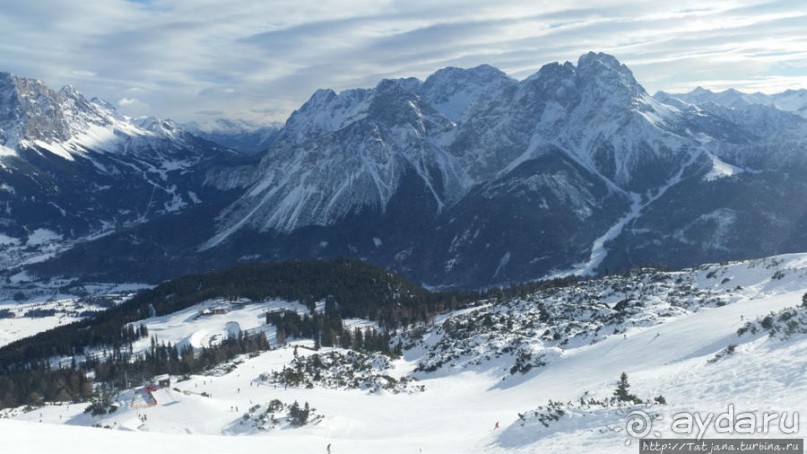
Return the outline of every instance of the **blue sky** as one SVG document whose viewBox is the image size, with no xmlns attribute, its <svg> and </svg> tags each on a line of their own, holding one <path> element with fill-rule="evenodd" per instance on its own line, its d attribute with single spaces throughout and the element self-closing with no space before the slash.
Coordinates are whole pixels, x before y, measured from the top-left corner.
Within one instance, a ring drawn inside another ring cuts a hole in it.
<svg viewBox="0 0 807 454">
<path fill-rule="evenodd" d="M 746 91 L 778 92 L 790 88 L 807 88 L 807 9 L 804 0 L 680 0 L 676 1 L 612 0 L 517 1 L 503 0 L 426 0 L 102 0 L 86 1 L 42 0 L 3 0 L 0 7 L 0 70 L 43 80 L 56 89 L 69 83 L 87 95 L 107 99 L 128 115 L 152 115 L 184 121 L 224 117 L 281 122 L 318 88 L 373 87 L 381 78 L 413 76 L 422 78 L 445 66 L 472 67 L 486 62 L 521 80 L 551 61 L 573 61 L 589 50 L 611 53 L 628 65 L 648 91 L 687 91 L 697 86 L 720 90 L 731 87 Z"/>
</svg>

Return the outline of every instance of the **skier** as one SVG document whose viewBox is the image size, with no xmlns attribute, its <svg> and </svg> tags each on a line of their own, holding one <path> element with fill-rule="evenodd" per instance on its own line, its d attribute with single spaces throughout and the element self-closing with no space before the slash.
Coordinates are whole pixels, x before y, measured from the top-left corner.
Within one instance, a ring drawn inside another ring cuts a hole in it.
<svg viewBox="0 0 807 454">
<path fill-rule="evenodd" d="M 331 446 L 330 442 L 327 446 L 326 450 L 327 454 L 331 454 Z"/>
<path fill-rule="evenodd" d="M 495 424 L 494 430 L 496 430 L 500 428 L 500 426 L 498 420 Z"/>
</svg>

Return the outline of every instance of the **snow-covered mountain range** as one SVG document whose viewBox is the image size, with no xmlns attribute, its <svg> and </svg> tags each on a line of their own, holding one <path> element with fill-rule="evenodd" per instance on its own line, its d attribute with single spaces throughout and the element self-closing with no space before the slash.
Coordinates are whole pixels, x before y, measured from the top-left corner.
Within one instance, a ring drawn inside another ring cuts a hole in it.
<svg viewBox="0 0 807 454">
<path fill-rule="evenodd" d="M 789 91 L 778 95 L 713 93 L 700 89 L 687 94 L 648 94 L 626 66 L 610 55 L 590 52 L 574 63 L 550 63 L 520 82 L 489 66 L 441 69 L 422 81 L 414 78 L 383 80 L 371 89 L 317 90 L 272 137 L 258 164 L 219 162 L 227 153 L 212 154 L 200 186 L 232 195 L 234 203 L 200 204 L 205 213 L 181 214 L 155 227 L 126 228 L 39 266 L 37 272 L 53 275 L 70 272 L 99 279 L 157 281 L 180 274 L 214 268 L 244 260 L 278 260 L 294 258 L 359 257 L 393 269 L 430 286 L 486 287 L 557 275 L 588 274 L 652 263 L 680 267 L 708 262 L 807 250 L 807 212 L 799 201 L 807 198 L 807 183 L 800 176 L 807 168 L 807 120 L 804 115 L 804 91 Z M 81 133 L 57 131 L 116 130 L 117 143 L 148 143 L 155 154 L 163 144 L 183 150 L 200 141 L 164 122 L 145 123 L 122 119 L 101 103 L 86 102 L 94 113 L 72 126 L 30 137 L 45 137 L 73 158 L 85 152 Z M 234 121 L 195 127 L 225 134 L 251 127 Z M 118 153 L 94 153 L 93 161 L 131 154 L 132 146 L 118 146 Z M 128 206 L 163 206 L 150 203 L 151 185 Z M 7 144 L 19 143 L 17 129 L 8 126 Z M 149 170 L 177 160 L 160 157 Z M 155 194 L 179 201 L 171 191 L 154 190 Z"/>
<path fill-rule="evenodd" d="M 551 275 L 582 274 L 652 262 L 681 267 L 707 261 L 803 250 L 807 247 L 805 211 L 791 206 L 807 194 L 807 189 L 796 174 L 807 167 L 807 123 L 803 90 L 773 96 L 697 91 L 679 96 L 662 93 L 650 97 L 626 66 L 607 54 L 588 53 L 574 63 L 550 63 L 520 82 L 489 66 L 442 69 L 421 82 L 416 79 L 383 80 L 374 88 L 343 91 L 321 90 L 291 116 L 261 164 L 254 184 L 218 217 L 217 234 L 203 245 L 202 252 L 238 249 L 249 243 L 252 253 L 269 258 L 353 255 L 384 264 L 432 285 L 489 285 Z"/>
<path fill-rule="evenodd" d="M 692 104 L 701 105 L 712 103 L 729 108 L 740 109 L 752 105 L 758 105 L 772 107 L 781 111 L 793 113 L 807 119 L 807 89 L 791 90 L 776 94 L 768 95 L 759 92 L 750 94 L 731 89 L 720 92 L 715 92 L 699 87 L 688 93 L 673 95 L 662 92 L 658 93 L 656 97 L 676 97 Z"/>
</svg>

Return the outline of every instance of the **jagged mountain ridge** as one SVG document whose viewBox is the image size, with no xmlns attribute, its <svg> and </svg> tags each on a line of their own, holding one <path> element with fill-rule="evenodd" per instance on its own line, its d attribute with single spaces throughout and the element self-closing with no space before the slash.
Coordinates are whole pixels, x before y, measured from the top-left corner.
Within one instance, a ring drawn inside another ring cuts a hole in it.
<svg viewBox="0 0 807 454">
<path fill-rule="evenodd" d="M 331 90 L 319 90 L 297 111 L 292 114 L 261 166 L 263 181 L 256 184 L 246 195 L 244 203 L 236 206 L 221 218 L 236 220 L 230 229 L 240 227 L 239 220 L 248 217 L 247 223 L 260 229 L 273 228 L 286 232 L 308 225 L 326 225 L 353 212 L 366 208 L 385 209 L 406 173 L 415 172 L 430 191 L 438 210 L 457 201 L 473 184 L 454 157 L 441 144 L 452 131 L 458 118 L 480 98 L 490 95 L 489 90 L 509 85 L 511 81 L 505 74 L 489 66 L 481 66 L 468 70 L 449 68 L 439 71 L 422 83 L 416 79 L 384 80 L 373 89 L 346 90 L 338 95 Z M 301 186 L 313 188 L 301 193 L 295 189 Z M 280 182 L 303 182 L 299 185 Z"/>
<path fill-rule="evenodd" d="M 257 182 L 218 218 L 219 231 L 202 249 L 230 249 L 257 241 L 266 258 L 350 255 L 364 257 L 420 277 L 433 285 L 512 282 L 559 273 L 589 273 L 598 269 L 669 260 L 669 251 L 641 253 L 637 258 L 609 254 L 607 245 L 635 234 L 650 208 L 672 203 L 668 198 L 692 188 L 733 184 L 743 193 L 771 178 L 787 166 L 804 163 L 805 120 L 770 104 L 733 107 L 693 103 L 675 95 L 649 95 L 626 66 L 607 54 L 588 53 L 574 63 L 550 63 L 520 82 L 487 65 L 469 69 L 445 68 L 421 82 L 414 78 L 383 81 L 373 88 L 343 91 L 321 90 L 292 115 L 261 164 Z M 688 195 L 688 205 L 671 214 L 683 224 L 675 226 L 656 226 L 650 244 L 679 243 L 672 250 L 703 245 L 679 233 L 696 217 L 718 216 L 698 208 L 697 193 Z M 744 232 L 731 244 L 698 254 L 707 260 L 763 255 L 768 247 L 746 248 Z M 800 250 L 802 240 L 791 235 L 769 254 Z M 740 201 L 730 198 L 715 201 L 715 210 L 737 210 Z M 778 183 L 776 192 L 801 194 L 803 187 Z M 764 228 L 759 216 L 748 213 L 751 230 Z M 793 232 L 802 219 L 787 221 L 784 231 Z M 683 258 L 671 261 L 680 266 L 696 264 Z M 668 217 L 652 210 L 657 222 Z M 721 231 L 706 232 L 700 236 L 724 235 Z M 772 197 L 772 191 L 764 191 L 762 198 Z"/>
<path fill-rule="evenodd" d="M 689 160 L 699 144 L 691 138 L 675 136 L 677 125 L 664 123 L 673 109 L 648 96 L 626 67 L 608 55 L 591 53 L 582 57 L 577 66 L 551 64 L 521 83 L 486 65 L 466 70 L 450 68 L 439 71 L 422 83 L 415 79 L 383 80 L 373 89 L 348 90 L 338 95 L 329 90 L 321 90 L 292 115 L 262 165 L 263 177 L 223 219 L 224 231 L 245 225 L 262 230 L 276 229 L 287 233 L 306 225 L 330 225 L 352 212 L 367 207 L 386 208 L 404 172 L 415 172 L 432 193 L 439 211 L 459 201 L 471 188 L 499 177 L 521 162 L 536 157 L 550 144 L 564 149 L 570 157 L 596 173 L 601 173 L 621 190 L 648 187 L 637 175 L 643 166 L 663 168 Z M 583 122 L 591 132 L 584 135 L 576 134 Z M 656 135 L 659 131 L 667 133 L 661 141 Z M 626 104 L 634 109 L 625 111 Z"/>
<path fill-rule="evenodd" d="M 716 92 L 698 87 L 688 93 L 674 94 L 663 92 L 656 93 L 656 97 L 675 97 L 692 104 L 703 105 L 711 103 L 730 108 L 741 108 L 750 105 L 758 105 L 772 107 L 782 111 L 792 113 L 807 118 L 807 89 L 794 90 L 790 89 L 780 93 L 770 95 L 758 92 L 752 93 L 744 93 L 734 89 L 728 89 L 721 92 Z"/>
<path fill-rule="evenodd" d="M 88 151 L 127 154 L 148 151 L 145 141 L 155 140 L 192 141 L 192 137 L 171 121 L 146 117 L 131 119 L 120 114 L 111 104 L 96 98 L 88 100 L 71 86 L 64 87 L 58 91 L 53 91 L 41 81 L 19 77 L 6 73 L 0 73 L 0 104 L 3 110 L 0 119 L 0 140 L 6 149 L 43 149 L 70 161 Z M 160 154 L 167 155 L 179 151 L 177 145 L 173 147 L 161 147 Z"/>
</svg>

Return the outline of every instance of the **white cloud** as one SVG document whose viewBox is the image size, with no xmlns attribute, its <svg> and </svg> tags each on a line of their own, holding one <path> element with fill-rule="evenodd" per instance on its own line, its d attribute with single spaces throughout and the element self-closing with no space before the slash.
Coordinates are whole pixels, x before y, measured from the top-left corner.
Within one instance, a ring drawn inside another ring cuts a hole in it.
<svg viewBox="0 0 807 454">
<path fill-rule="evenodd" d="M 96 76 L 98 74 L 92 71 L 80 70 L 71 70 L 70 73 L 72 76 L 80 78 L 92 78 Z"/>
<path fill-rule="evenodd" d="M 803 88 L 807 69 L 807 15 L 802 0 L 682 0 L 672 2 L 569 0 L 557 2 L 466 0 L 334 0 L 326 2 L 301 2 L 297 0 L 108 0 L 101 2 L 64 2 L 60 0 L 5 0 L 0 7 L 0 60 L 9 66 L 0 69 L 42 79 L 55 87 L 70 83 L 91 96 L 120 100 L 118 104 L 139 113 L 190 120 L 200 111 L 220 111 L 227 115 L 281 121 L 320 87 L 339 89 L 373 85 L 382 77 L 425 76 L 444 66 L 473 66 L 487 62 L 518 78 L 527 77 L 546 62 L 575 59 L 589 50 L 611 52 L 635 71 L 638 80 L 650 91 L 698 86 L 774 91 L 784 88 Z"/>
<path fill-rule="evenodd" d="M 133 116 L 155 116 L 151 106 L 147 103 L 135 98 L 129 97 L 124 97 L 118 100 L 117 105 L 120 111 L 125 114 Z"/>
</svg>

